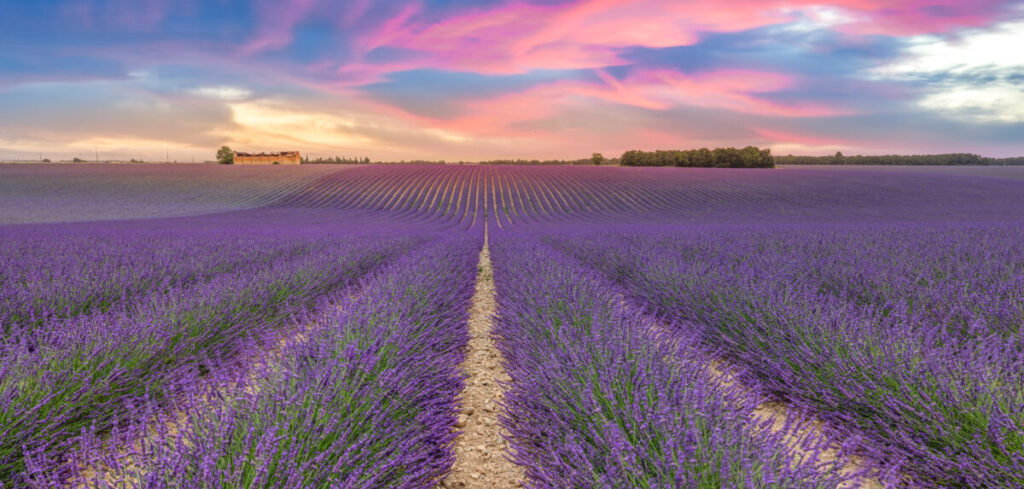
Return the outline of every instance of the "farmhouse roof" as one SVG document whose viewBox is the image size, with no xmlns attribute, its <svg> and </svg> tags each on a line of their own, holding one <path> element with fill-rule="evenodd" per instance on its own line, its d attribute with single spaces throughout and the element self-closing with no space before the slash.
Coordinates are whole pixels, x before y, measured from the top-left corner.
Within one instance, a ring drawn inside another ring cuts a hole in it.
<svg viewBox="0 0 1024 489">
<path fill-rule="evenodd" d="M 258 153 L 236 152 L 235 153 L 236 156 L 248 157 L 285 156 L 294 156 L 300 153 L 297 151 L 282 151 L 284 152 L 262 153 Z"/>
</svg>

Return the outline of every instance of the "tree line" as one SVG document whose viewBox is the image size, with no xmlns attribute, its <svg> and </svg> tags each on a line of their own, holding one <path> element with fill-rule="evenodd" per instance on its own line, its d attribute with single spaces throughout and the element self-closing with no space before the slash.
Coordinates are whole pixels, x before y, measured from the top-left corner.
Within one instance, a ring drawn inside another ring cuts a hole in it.
<svg viewBox="0 0 1024 489">
<path fill-rule="evenodd" d="M 524 159 L 506 159 L 482 161 L 477 164 L 484 165 L 533 165 L 537 166 L 552 165 L 593 165 L 595 164 L 591 158 L 584 159 L 564 160 L 558 160 L 554 159 L 544 160 L 534 159 L 530 160 Z"/>
<path fill-rule="evenodd" d="M 847 156 L 839 152 L 829 156 L 775 156 L 776 164 L 787 165 L 894 165 L 917 166 L 964 166 L 1003 165 L 1024 165 L 1024 157 L 1008 158 L 990 158 L 971 153 L 928 154 L 924 155 L 863 155 Z"/>
<path fill-rule="evenodd" d="M 304 157 L 301 160 L 301 164 L 370 164 L 372 160 L 368 157 L 351 158 L 335 156 L 333 157 L 318 157 L 314 158 Z"/>
<path fill-rule="evenodd" d="M 637 150 L 626 151 L 619 159 L 622 166 L 659 166 L 692 167 L 741 168 L 774 168 L 774 161 L 769 149 L 762 149 L 752 146 L 748 146 L 741 149 L 731 147 L 710 149 L 704 148 L 693 150 L 659 150 L 650 152 Z"/>
</svg>

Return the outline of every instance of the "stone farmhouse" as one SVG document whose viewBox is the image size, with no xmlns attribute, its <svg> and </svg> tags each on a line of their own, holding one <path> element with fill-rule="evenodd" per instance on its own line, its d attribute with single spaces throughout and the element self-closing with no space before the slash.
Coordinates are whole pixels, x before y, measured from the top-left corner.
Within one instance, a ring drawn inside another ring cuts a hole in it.
<svg viewBox="0 0 1024 489">
<path fill-rule="evenodd" d="M 274 164 L 287 165 L 297 165 L 301 164 L 301 157 L 299 151 L 285 151 L 287 152 L 267 153 L 254 153 L 234 152 L 234 165 L 270 165 Z"/>
</svg>

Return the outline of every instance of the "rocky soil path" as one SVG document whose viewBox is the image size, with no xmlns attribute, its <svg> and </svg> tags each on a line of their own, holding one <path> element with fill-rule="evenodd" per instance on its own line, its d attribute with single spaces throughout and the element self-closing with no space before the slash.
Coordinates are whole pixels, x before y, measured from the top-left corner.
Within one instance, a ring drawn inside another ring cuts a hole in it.
<svg viewBox="0 0 1024 489">
<path fill-rule="evenodd" d="M 496 346 L 492 334 L 493 317 L 496 307 L 495 292 L 486 232 L 484 245 L 480 255 L 475 293 L 473 297 L 469 323 L 471 337 L 466 359 L 461 367 L 468 376 L 461 400 L 463 410 L 456 425 L 462 432 L 455 442 L 456 461 L 450 475 L 440 484 L 440 488 L 465 489 L 499 489 L 521 487 L 524 475 L 521 469 L 506 458 L 508 445 L 498 420 L 500 409 L 498 402 L 505 396 L 500 383 L 510 380 L 503 366 L 503 358 Z"/>
</svg>

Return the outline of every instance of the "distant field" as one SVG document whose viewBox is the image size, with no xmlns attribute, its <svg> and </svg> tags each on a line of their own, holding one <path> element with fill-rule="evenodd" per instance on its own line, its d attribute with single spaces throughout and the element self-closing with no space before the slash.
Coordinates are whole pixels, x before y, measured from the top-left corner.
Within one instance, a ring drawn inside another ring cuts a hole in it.
<svg viewBox="0 0 1024 489">
<path fill-rule="evenodd" d="M 719 223 L 802 219 L 822 222 L 999 219 L 1016 213 L 1024 201 L 1019 182 L 920 172 L 880 172 L 872 168 L 848 170 L 816 169 L 759 170 L 745 169 L 619 168 L 496 166 L 465 166 L 443 167 L 401 165 L 384 167 L 365 167 L 325 176 L 299 192 L 273 203 L 275 207 L 349 208 L 391 212 L 401 215 L 472 225 L 481 224 L 486 216 L 495 227 L 555 221 L 628 221 L 641 217 L 648 222 L 681 223 Z"/>
<path fill-rule="evenodd" d="M 290 487 L 430 488 L 462 467 L 469 478 L 503 460 L 507 480 L 524 479 L 523 487 L 731 487 L 739 489 L 1024 488 L 1024 179 L 1017 168 L 807 167 L 759 170 L 666 168 L 395 165 L 287 167 L 0 165 L 0 242 L 0 487 L 99 487 L 97 476 L 125 488 Z M 467 432 L 482 435 L 467 448 Z"/>
<path fill-rule="evenodd" d="M 642 215 L 645 220 L 659 222 L 738 222 L 800 218 L 818 221 L 878 220 L 997 219 L 1014 212 L 1024 200 L 1015 181 L 1024 178 L 1024 167 L 794 167 L 772 170 L 536 166 L 361 165 L 359 166 L 316 165 L 296 167 L 228 167 L 212 165 L 0 165 L 0 223 L 57 222 L 183 216 L 256 208 L 319 208 L 383 212 L 388 215 L 468 227 L 482 226 L 486 216 L 495 227 L 569 220 L 630 220 Z"/>
<path fill-rule="evenodd" d="M 902 165 L 880 165 L 866 166 L 844 165 L 779 165 L 778 169 L 810 169 L 848 171 L 869 171 L 907 173 L 921 173 L 941 175 L 958 175 L 1016 179 L 1024 179 L 1024 166 L 1019 165 L 1013 166 L 924 166 Z"/>
<path fill-rule="evenodd" d="M 318 176 L 339 171 L 338 167 L 311 166 L 290 168 L 276 167 L 231 167 L 203 164 L 194 165 L 176 164 L 0 164 L 0 223 L 77 221 L 193 215 L 259 206 L 294 191 Z"/>
</svg>

